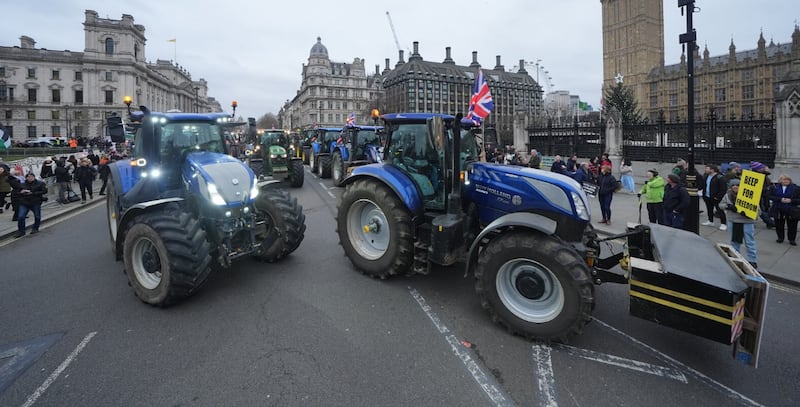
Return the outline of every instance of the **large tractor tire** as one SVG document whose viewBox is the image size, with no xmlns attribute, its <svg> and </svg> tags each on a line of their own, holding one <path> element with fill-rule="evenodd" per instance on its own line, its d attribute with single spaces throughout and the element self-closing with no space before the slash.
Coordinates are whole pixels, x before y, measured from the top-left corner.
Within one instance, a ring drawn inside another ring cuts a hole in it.
<svg viewBox="0 0 800 407">
<path fill-rule="evenodd" d="M 411 214 L 403 203 L 388 186 L 376 181 L 364 179 L 347 185 L 339 204 L 337 218 L 337 230 L 340 242 L 347 256 L 358 270 L 371 277 L 383 279 L 396 274 L 405 274 L 410 270 L 413 262 L 413 226 Z"/>
<path fill-rule="evenodd" d="M 560 342 L 565 343 L 582 332 L 583 327 L 590 321 L 594 303 L 594 289 L 588 268 L 577 252 L 573 248 L 554 238 L 527 231 L 512 231 L 491 240 L 480 254 L 475 274 L 475 289 L 480 297 L 483 308 L 487 310 L 494 321 L 502 325 L 511 332 L 529 339 Z"/>
<path fill-rule="evenodd" d="M 335 186 L 341 187 L 346 177 L 346 168 L 340 152 L 336 151 L 333 155 L 332 164 L 332 179 Z"/>
<path fill-rule="evenodd" d="M 311 152 L 311 148 L 309 147 L 303 146 L 302 149 L 302 161 L 304 165 L 308 165 Z"/>
<path fill-rule="evenodd" d="M 256 240 L 260 241 L 262 245 L 255 257 L 261 261 L 272 262 L 282 259 L 296 249 L 303 240 L 306 227 L 304 214 L 296 199 L 292 197 L 284 190 L 272 187 L 262 188 L 255 202 L 259 223 L 263 222 L 256 234 Z"/>
<path fill-rule="evenodd" d="M 294 159 L 290 161 L 288 178 L 291 186 L 297 188 L 302 187 L 304 182 L 304 167 L 302 161 L 298 159 Z"/>
<path fill-rule="evenodd" d="M 311 171 L 314 175 L 319 173 L 319 157 L 311 150 L 310 152 L 309 150 L 310 158 L 309 157 L 310 162 Z"/>
<path fill-rule="evenodd" d="M 109 176 L 106 193 L 106 198 L 107 216 L 112 254 L 119 260 L 118 256 L 116 242 L 118 231 L 119 221 L 121 217 L 121 210 L 115 185 L 117 184 L 113 176 Z"/>
<path fill-rule="evenodd" d="M 142 215 L 132 221 L 132 225 L 126 234 L 123 254 L 126 274 L 137 297 L 144 302 L 156 306 L 167 306 L 188 297 L 197 291 L 207 278 L 211 270 L 211 246 L 207 239 L 207 235 L 200 222 L 189 213 L 169 210 L 160 210 Z"/>
<path fill-rule="evenodd" d="M 332 159 L 330 154 L 328 154 L 323 156 L 319 157 L 319 163 L 320 177 L 324 179 L 331 178 L 331 174 L 332 166 L 331 159 Z"/>
</svg>

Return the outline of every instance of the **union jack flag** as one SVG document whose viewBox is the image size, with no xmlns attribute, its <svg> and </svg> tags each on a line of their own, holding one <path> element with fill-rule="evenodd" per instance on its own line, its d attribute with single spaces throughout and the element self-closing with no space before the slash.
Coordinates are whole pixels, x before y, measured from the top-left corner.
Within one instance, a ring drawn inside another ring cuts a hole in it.
<svg viewBox="0 0 800 407">
<path fill-rule="evenodd" d="M 484 75 L 481 69 L 478 69 L 478 74 L 477 74 L 472 96 L 470 100 L 469 110 L 466 118 L 473 121 L 476 125 L 480 125 L 485 118 L 490 114 L 494 106 L 492 96 L 488 85 Z"/>
<path fill-rule="evenodd" d="M 355 116 L 354 112 L 351 112 L 347 117 L 346 121 L 346 125 L 349 126 L 354 126 L 355 124 Z"/>
</svg>

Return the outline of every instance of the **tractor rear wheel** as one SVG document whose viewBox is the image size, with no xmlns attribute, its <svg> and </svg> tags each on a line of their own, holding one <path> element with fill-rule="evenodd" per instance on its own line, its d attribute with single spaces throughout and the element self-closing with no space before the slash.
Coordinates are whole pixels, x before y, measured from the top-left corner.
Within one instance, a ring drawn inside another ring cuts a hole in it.
<svg viewBox="0 0 800 407">
<path fill-rule="evenodd" d="M 512 231 L 491 240 L 480 254 L 475 274 L 476 282 L 475 287 L 484 309 L 488 311 L 494 321 L 499 323 L 515 334 L 531 339 L 549 341 L 566 342 L 582 332 L 583 326 L 589 322 L 594 304 L 594 289 L 587 266 L 573 248 L 553 238 L 536 233 L 523 231 Z"/>
<path fill-rule="evenodd" d="M 334 185 L 338 187 L 342 186 L 342 184 L 346 176 L 346 170 L 344 162 L 340 153 L 338 151 L 333 154 L 332 167 L 332 177 Z"/>
<path fill-rule="evenodd" d="M 273 262 L 281 259 L 295 250 L 303 240 L 306 227 L 302 208 L 297 202 L 296 198 L 291 197 L 287 192 L 281 189 L 268 187 L 262 188 L 255 202 L 259 227 L 256 233 L 256 240 L 260 241 L 262 245 L 255 257 L 262 261 Z"/>
<path fill-rule="evenodd" d="M 331 178 L 331 171 L 332 167 L 331 160 L 331 155 L 329 154 L 324 156 L 320 157 L 319 161 L 320 171 L 320 177 L 324 179 Z"/>
<path fill-rule="evenodd" d="M 310 150 L 309 153 L 310 159 L 309 157 L 310 163 L 311 171 L 314 175 L 319 173 L 319 160 L 316 154 L 314 154 L 313 150 Z"/>
<path fill-rule="evenodd" d="M 123 254 L 126 274 L 137 297 L 144 302 L 156 306 L 167 306 L 192 295 L 205 281 L 211 270 L 211 246 L 207 239 L 207 235 L 200 222 L 189 213 L 177 211 L 161 210 L 141 215 L 132 221 L 132 225 L 126 234 Z"/>
<path fill-rule="evenodd" d="M 292 159 L 289 164 L 289 176 L 290 186 L 297 188 L 302 187 L 304 182 L 304 167 L 302 161 L 298 159 Z"/>
<path fill-rule="evenodd" d="M 347 256 L 359 271 L 374 278 L 384 279 L 395 274 L 407 273 L 411 268 L 413 260 L 413 226 L 411 214 L 403 203 L 390 188 L 379 182 L 363 179 L 347 185 L 339 204 L 337 218 L 337 230 L 340 242 Z"/>
</svg>

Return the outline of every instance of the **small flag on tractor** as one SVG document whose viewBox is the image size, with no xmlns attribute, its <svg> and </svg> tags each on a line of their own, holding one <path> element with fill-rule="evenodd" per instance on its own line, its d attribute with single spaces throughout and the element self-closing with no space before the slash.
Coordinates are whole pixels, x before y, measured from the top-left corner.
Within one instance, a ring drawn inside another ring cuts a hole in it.
<svg viewBox="0 0 800 407">
<path fill-rule="evenodd" d="M 478 70 L 472 96 L 470 100 L 469 110 L 466 118 L 470 120 L 476 125 L 480 125 L 485 118 L 490 114 L 494 106 L 492 96 L 487 82 L 481 69 Z"/>
</svg>

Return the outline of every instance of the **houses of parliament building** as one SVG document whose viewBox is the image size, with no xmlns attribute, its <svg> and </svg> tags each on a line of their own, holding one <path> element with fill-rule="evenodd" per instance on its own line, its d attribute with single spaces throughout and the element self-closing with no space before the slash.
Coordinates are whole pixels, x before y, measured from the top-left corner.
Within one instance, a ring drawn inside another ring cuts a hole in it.
<svg viewBox="0 0 800 407">
<path fill-rule="evenodd" d="M 662 113 L 667 121 L 685 121 L 687 108 L 686 79 L 687 72 L 685 51 L 677 64 L 664 65 L 664 25 L 662 0 L 601 0 L 603 36 L 604 90 L 615 83 L 615 78 L 622 78 L 624 85 L 633 88 L 643 118 L 656 121 Z M 800 59 L 800 28 L 795 26 L 789 43 L 777 44 L 771 40 L 767 43 L 762 32 L 754 49 L 738 50 L 732 38 L 727 54 L 713 56 L 706 46 L 701 53 L 699 48 L 694 49 L 695 105 L 695 119 L 702 120 L 712 113 L 718 121 L 770 117 L 773 112 L 775 83 L 787 73 L 792 61 Z"/>
</svg>

